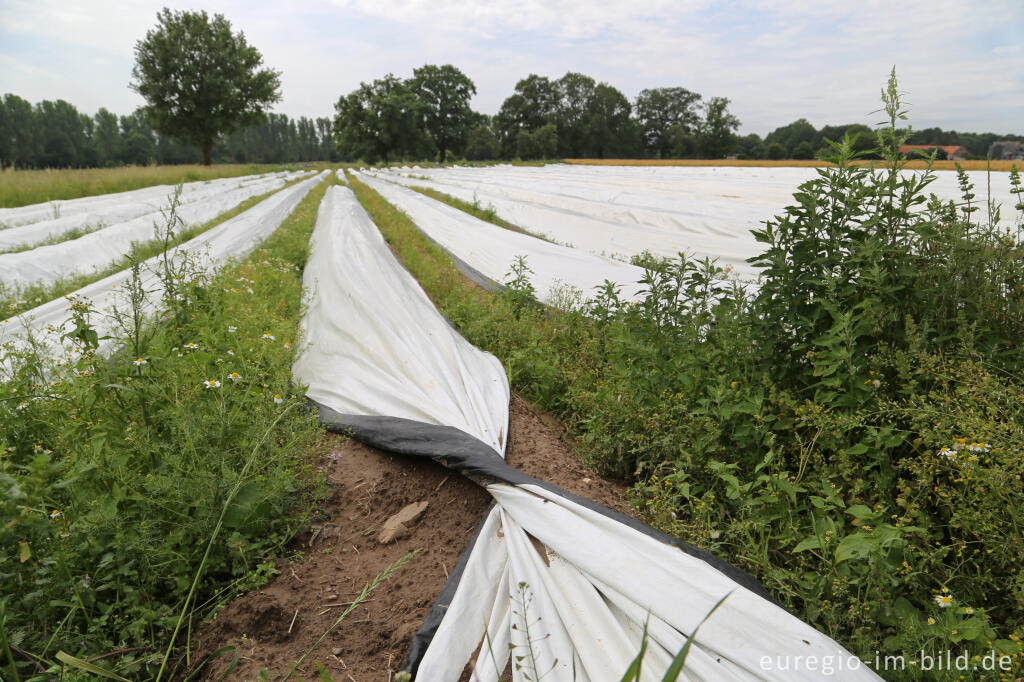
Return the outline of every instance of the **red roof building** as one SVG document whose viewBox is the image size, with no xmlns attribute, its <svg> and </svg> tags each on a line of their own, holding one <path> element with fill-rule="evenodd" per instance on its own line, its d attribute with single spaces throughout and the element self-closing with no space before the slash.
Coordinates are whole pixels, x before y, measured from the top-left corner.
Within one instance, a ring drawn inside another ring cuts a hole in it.
<svg viewBox="0 0 1024 682">
<path fill-rule="evenodd" d="M 934 150 L 939 150 L 945 154 L 945 159 L 952 160 L 966 160 L 968 152 L 965 147 L 958 145 L 902 145 L 899 150 L 902 155 L 917 155 L 916 151 L 925 154 L 929 154 Z M 940 153 L 937 158 L 944 158 Z"/>
</svg>

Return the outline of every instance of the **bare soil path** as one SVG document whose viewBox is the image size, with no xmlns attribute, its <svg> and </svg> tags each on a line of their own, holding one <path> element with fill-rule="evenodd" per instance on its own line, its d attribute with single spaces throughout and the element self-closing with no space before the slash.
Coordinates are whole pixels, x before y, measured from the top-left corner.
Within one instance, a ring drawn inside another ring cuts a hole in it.
<svg viewBox="0 0 1024 682">
<path fill-rule="evenodd" d="M 324 665 L 336 681 L 389 682 L 402 663 L 408 645 L 490 503 L 490 495 L 474 483 L 432 461 L 388 454 L 339 436 L 329 435 L 329 476 L 333 489 L 320 536 L 307 533 L 297 541 L 305 559 L 291 563 L 283 559 L 277 564 L 281 574 L 265 586 L 222 608 L 213 620 L 198 631 L 202 655 L 227 645 L 237 646 L 242 658 L 227 680 L 256 680 L 260 670 L 267 669 L 271 679 L 279 679 L 321 636 L 373 578 L 404 555 L 419 548 L 421 553 L 383 584 L 326 639 L 299 672 L 302 680 L 317 679 L 314 659 Z M 603 479 L 582 465 L 557 420 L 513 394 L 508 462 L 526 473 L 628 514 L 624 484 Z M 408 528 L 408 534 L 386 545 L 377 540 L 383 523 L 406 506 L 427 500 L 427 510 Z M 228 655 L 211 664 L 202 679 L 217 680 L 230 659 Z"/>
</svg>

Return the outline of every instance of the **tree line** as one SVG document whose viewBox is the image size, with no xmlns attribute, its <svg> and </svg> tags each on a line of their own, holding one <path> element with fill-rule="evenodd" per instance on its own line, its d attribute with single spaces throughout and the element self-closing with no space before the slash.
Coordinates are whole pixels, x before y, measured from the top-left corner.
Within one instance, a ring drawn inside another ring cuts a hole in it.
<svg viewBox="0 0 1024 682">
<path fill-rule="evenodd" d="M 565 158 L 616 158 L 692 156 L 721 157 L 733 150 L 740 121 L 728 111 L 729 99 L 721 97 L 706 98 L 682 87 L 644 89 L 633 103 L 617 88 L 581 73 L 570 72 L 555 80 L 534 73 L 519 81 L 496 115 L 490 116 L 471 110 L 470 99 L 477 92 L 473 81 L 454 65 L 424 65 L 405 80 L 390 74 L 361 86 L 337 101 L 334 127 L 340 155 L 344 160 L 391 161 L 398 159 L 446 159 L 453 155 L 471 160 Z"/>
<path fill-rule="evenodd" d="M 81 112 L 65 100 L 43 101 L 34 105 L 10 92 L 0 99 L 0 167 L 35 168 L 84 168 L 129 165 L 197 163 L 201 157 L 197 148 L 156 132 L 141 108 L 128 115 L 117 116 L 103 107 L 93 116 Z M 283 114 L 269 114 L 259 123 L 222 137 L 213 148 L 212 161 L 219 163 L 274 163 L 316 161 L 335 161 L 339 159 L 333 138 L 332 123 L 328 117 L 292 119 Z"/>
<path fill-rule="evenodd" d="M 833 155 L 827 141 L 838 141 L 848 134 L 852 137 L 856 136 L 854 147 L 857 152 L 865 153 L 876 146 L 875 134 L 868 126 L 861 124 L 827 125 L 818 130 L 803 117 L 789 124 L 776 128 L 762 139 L 755 134 L 740 137 L 737 141 L 735 152 L 739 158 L 758 159 L 821 159 Z M 967 148 L 968 158 L 985 159 L 991 144 L 998 140 L 1024 141 L 1024 136 L 989 133 L 974 133 L 947 131 L 937 127 L 933 127 L 910 132 L 906 143 L 913 145 L 958 145 Z"/>
<path fill-rule="evenodd" d="M 219 137 L 210 154 L 216 163 L 275 163 L 321 161 L 472 160 L 582 158 L 686 158 L 805 159 L 823 158 L 829 151 L 827 140 L 840 140 L 847 134 L 859 136 L 855 146 L 865 151 L 875 145 L 871 129 L 862 124 L 815 126 L 802 118 L 760 137 L 756 134 L 736 135 L 740 122 L 729 110 L 728 98 L 704 96 L 682 87 L 643 89 L 631 103 L 617 88 L 574 71 L 556 79 L 532 74 L 519 81 L 493 117 L 473 110 L 469 103 L 477 88 L 471 79 L 453 65 L 423 65 L 406 80 L 390 74 L 361 86 L 338 100 L 334 118 L 291 118 L 283 114 L 266 114 L 256 123 Z M 62 99 L 33 104 L 11 93 L 0 98 L 0 167 L 45 168 L 194 163 L 202 158 L 198 148 L 156 131 L 144 107 L 120 117 L 103 108 L 90 117 Z M 932 128 L 912 132 L 909 144 L 963 145 L 971 157 L 984 158 L 992 141 L 1003 139 L 1024 141 L 1024 136 L 958 132 Z"/>
</svg>

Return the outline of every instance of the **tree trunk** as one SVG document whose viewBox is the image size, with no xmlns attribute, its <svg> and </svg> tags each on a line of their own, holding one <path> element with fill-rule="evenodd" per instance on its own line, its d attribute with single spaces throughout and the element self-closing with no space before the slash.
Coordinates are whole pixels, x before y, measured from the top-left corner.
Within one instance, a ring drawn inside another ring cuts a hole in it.
<svg viewBox="0 0 1024 682">
<path fill-rule="evenodd" d="M 203 154 L 203 166 L 211 166 L 211 152 L 212 146 L 211 144 L 204 145 L 202 150 Z"/>
</svg>

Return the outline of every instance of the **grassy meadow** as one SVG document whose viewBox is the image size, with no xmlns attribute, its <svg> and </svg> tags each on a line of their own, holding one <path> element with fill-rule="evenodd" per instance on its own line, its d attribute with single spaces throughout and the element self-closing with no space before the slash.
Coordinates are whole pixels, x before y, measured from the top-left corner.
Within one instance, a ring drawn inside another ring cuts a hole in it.
<svg viewBox="0 0 1024 682">
<path fill-rule="evenodd" d="M 220 164 L 218 165 L 129 166 L 95 169 L 66 169 L 24 170 L 9 168 L 0 171 L 0 207 L 7 208 L 58 200 L 64 200 L 133 190 L 156 185 L 169 185 L 293 169 L 294 165 L 248 165 Z"/>
</svg>

